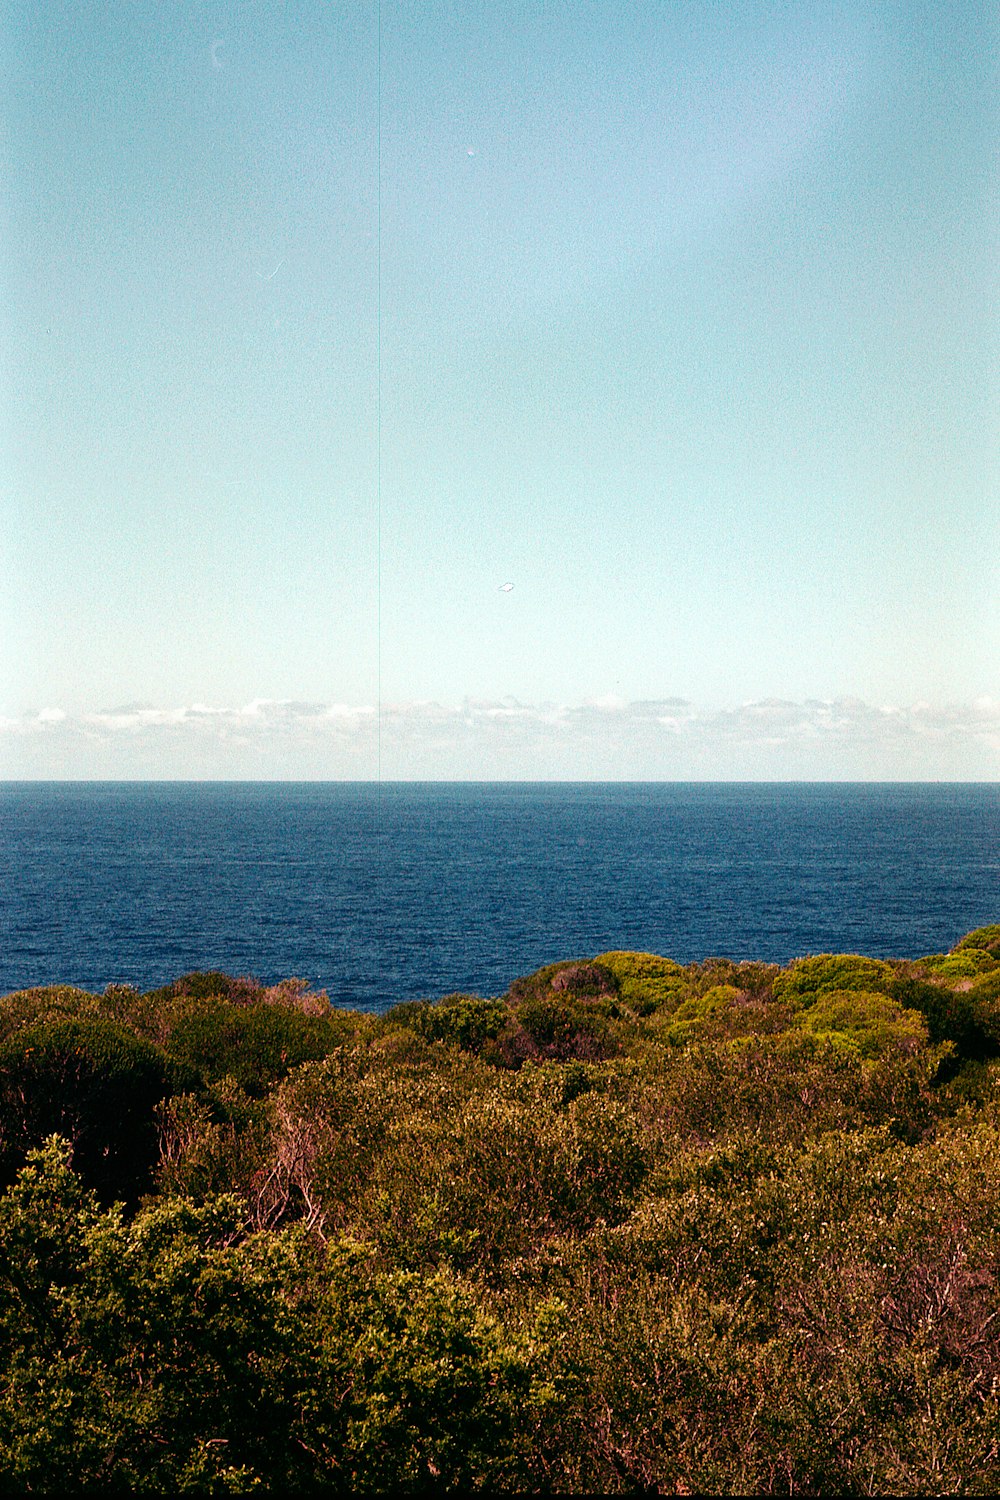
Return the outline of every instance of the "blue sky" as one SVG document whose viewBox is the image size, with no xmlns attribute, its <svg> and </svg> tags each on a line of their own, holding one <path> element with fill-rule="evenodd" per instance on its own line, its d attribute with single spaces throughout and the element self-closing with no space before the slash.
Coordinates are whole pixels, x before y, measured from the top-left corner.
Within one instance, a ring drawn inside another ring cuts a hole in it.
<svg viewBox="0 0 1000 1500">
<path fill-rule="evenodd" d="M 0 775 L 373 775 L 379 661 L 387 775 L 996 775 L 1000 766 L 1000 630 L 998 624 L 996 17 L 989 4 L 541 3 L 381 3 L 381 110 L 376 4 L 50 3 L 9 12 L 4 25 L 3 424 L 0 622 Z M 761 749 L 762 704 L 783 711 Z M 505 713 L 531 735 L 496 737 Z"/>
</svg>

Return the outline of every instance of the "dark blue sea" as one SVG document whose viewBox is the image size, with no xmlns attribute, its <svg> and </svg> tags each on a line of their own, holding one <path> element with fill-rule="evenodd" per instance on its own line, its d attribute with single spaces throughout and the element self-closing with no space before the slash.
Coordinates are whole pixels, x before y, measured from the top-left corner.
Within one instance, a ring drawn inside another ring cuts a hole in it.
<svg viewBox="0 0 1000 1500">
<path fill-rule="evenodd" d="M 0 783 L 0 991 L 63 981 L 96 991 L 115 981 L 150 989 L 193 969 L 219 969 L 272 982 L 295 974 L 326 990 L 335 1004 L 380 1010 L 398 1000 L 466 990 L 489 996 L 545 962 L 621 948 L 655 951 L 685 962 L 713 955 L 784 962 L 802 954 L 834 950 L 909 957 L 947 950 L 968 928 L 1000 920 L 1000 786 L 995 784 L 357 783 L 89 783 Z"/>
</svg>

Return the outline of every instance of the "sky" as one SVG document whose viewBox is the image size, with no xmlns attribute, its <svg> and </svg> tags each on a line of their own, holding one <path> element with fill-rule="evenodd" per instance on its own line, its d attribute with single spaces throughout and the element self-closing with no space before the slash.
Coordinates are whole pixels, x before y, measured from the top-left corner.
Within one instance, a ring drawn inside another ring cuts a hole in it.
<svg viewBox="0 0 1000 1500">
<path fill-rule="evenodd" d="M 53 0 L 7 9 L 0 41 L 3 106 L 0 278 L 0 776 L 983 779 L 1000 777 L 1000 484 L 997 421 L 997 14 L 990 3 L 601 0 L 301 0 L 296 3 Z"/>
</svg>

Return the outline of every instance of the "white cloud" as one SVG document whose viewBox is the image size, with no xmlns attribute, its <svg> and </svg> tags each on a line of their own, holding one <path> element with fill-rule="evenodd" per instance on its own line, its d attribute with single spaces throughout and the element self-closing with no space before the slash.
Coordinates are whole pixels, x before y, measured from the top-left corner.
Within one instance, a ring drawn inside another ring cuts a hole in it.
<svg viewBox="0 0 1000 1500">
<path fill-rule="evenodd" d="M 874 707 L 854 698 L 797 701 L 762 699 L 712 711 L 678 698 L 630 702 L 607 696 L 575 704 L 472 700 L 454 706 L 428 701 L 373 706 L 258 698 L 238 708 L 197 703 L 176 708 L 134 704 L 73 716 L 58 707 L 0 720 L 0 775 L 18 777 L 365 779 L 376 776 L 380 748 L 382 777 L 444 779 L 998 779 L 1000 775 L 1000 701 L 986 696 L 965 704 Z"/>
</svg>

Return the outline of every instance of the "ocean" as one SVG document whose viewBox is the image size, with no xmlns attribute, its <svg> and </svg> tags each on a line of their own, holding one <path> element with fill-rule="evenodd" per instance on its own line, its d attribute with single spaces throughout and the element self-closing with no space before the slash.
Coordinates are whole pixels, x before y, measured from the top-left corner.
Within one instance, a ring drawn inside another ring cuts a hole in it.
<svg viewBox="0 0 1000 1500">
<path fill-rule="evenodd" d="M 714 956 L 784 962 L 807 953 L 841 950 L 907 958 L 946 950 L 969 928 L 1000 920 L 1000 787 L 996 784 L 630 783 L 48 783 L 0 782 L 0 992 L 59 981 L 98 992 L 111 982 L 151 989 L 193 969 L 218 969 L 271 982 L 294 974 L 325 990 L 333 1003 L 380 1011 L 395 1001 L 465 991 L 491 996 L 543 963 L 621 948 L 658 952 L 684 962 Z"/>
</svg>

